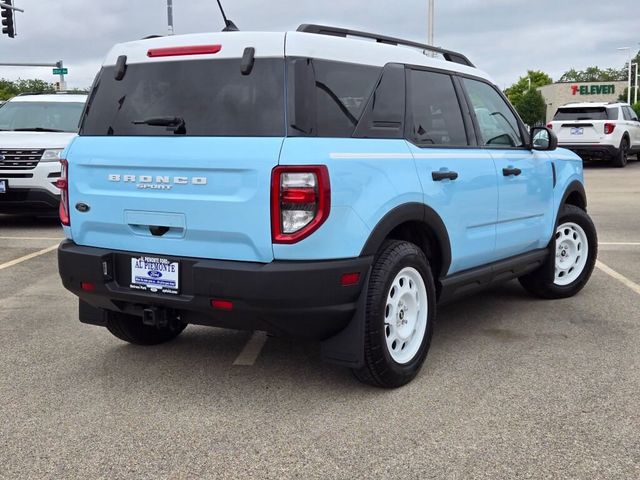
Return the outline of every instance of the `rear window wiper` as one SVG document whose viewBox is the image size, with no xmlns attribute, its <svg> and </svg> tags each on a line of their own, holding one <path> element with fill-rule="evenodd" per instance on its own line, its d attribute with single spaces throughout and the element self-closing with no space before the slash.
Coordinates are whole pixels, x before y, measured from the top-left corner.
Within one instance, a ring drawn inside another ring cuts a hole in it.
<svg viewBox="0 0 640 480">
<path fill-rule="evenodd" d="M 18 132 L 47 132 L 62 133 L 66 133 L 66 131 L 64 130 L 47 128 L 39 127 L 33 127 L 29 128 L 18 128 L 13 130 L 13 131 Z"/>
<path fill-rule="evenodd" d="M 177 134 L 186 134 L 186 124 L 185 120 L 181 117 L 153 117 L 142 120 L 135 120 L 131 122 L 136 125 L 163 126 Z"/>
</svg>

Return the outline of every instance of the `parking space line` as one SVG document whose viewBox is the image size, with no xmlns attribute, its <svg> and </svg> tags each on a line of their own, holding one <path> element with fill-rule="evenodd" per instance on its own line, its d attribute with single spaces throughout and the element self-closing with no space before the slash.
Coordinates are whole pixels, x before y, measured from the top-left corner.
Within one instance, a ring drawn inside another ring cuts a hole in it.
<svg viewBox="0 0 640 480">
<path fill-rule="evenodd" d="M 243 349 L 234 362 L 233 365 L 238 366 L 252 366 L 255 362 L 261 352 L 263 347 L 267 340 L 267 336 L 266 332 L 259 331 L 255 331 L 244 347 Z"/>
<path fill-rule="evenodd" d="M 0 236 L 0 240 L 18 240 L 29 241 L 33 240 L 60 241 L 64 240 L 64 237 L 20 237 L 4 236 Z"/>
<path fill-rule="evenodd" d="M 600 245 L 607 246 L 640 246 L 640 242 L 599 242 L 598 244 Z"/>
<path fill-rule="evenodd" d="M 637 284 L 623 275 L 614 270 L 597 259 L 596 263 L 596 267 L 600 270 L 612 277 L 616 279 L 640 295 L 640 285 Z"/>
<path fill-rule="evenodd" d="M 57 244 L 47 248 L 30 254 L 8 262 L 0 264 L 0 270 L 3 270 L 29 260 L 53 251 L 57 249 L 59 245 Z"/>
</svg>

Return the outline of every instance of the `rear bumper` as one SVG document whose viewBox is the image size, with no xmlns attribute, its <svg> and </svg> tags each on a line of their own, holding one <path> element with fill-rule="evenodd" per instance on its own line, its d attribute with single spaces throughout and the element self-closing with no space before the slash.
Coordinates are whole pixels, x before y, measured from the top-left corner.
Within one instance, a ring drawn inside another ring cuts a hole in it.
<svg viewBox="0 0 640 480">
<path fill-rule="evenodd" d="M 590 158 L 597 157 L 608 158 L 617 155 L 620 149 L 612 145 L 592 144 L 559 144 L 559 147 L 571 150 L 582 158 Z"/>
<path fill-rule="evenodd" d="M 0 213 L 15 213 L 19 214 L 32 213 L 53 213 L 57 211 L 59 207 L 60 197 L 44 189 L 22 188 L 11 188 L 11 181 L 7 193 L 0 194 Z"/>
<path fill-rule="evenodd" d="M 362 257 L 344 260 L 309 262 L 273 262 L 269 264 L 170 257 L 172 261 L 180 261 L 180 279 L 181 291 L 179 295 L 165 295 L 133 290 L 129 288 L 131 258 L 141 254 L 136 252 L 126 252 L 79 246 L 70 241 L 64 241 L 58 249 L 59 271 L 64 286 L 81 299 L 80 320 L 86 323 L 104 325 L 104 310 L 142 316 L 144 309 L 152 307 L 169 310 L 178 315 L 186 323 L 244 330 L 263 330 L 275 334 L 324 340 L 345 328 L 353 318 L 373 257 Z M 344 273 L 360 273 L 360 281 L 354 285 L 343 287 L 339 281 Z M 212 298 L 234 302 L 231 311 L 214 310 L 211 306 Z M 90 293 L 81 289 L 82 281 L 95 284 L 95 291 Z"/>
</svg>

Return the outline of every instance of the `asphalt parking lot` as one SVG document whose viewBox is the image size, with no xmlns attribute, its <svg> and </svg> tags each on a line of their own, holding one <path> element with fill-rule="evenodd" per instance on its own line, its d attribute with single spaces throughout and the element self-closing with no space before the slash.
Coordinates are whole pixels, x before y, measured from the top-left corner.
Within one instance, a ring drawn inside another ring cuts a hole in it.
<svg viewBox="0 0 640 480">
<path fill-rule="evenodd" d="M 586 167 L 589 210 L 598 228 L 601 243 L 598 267 L 586 289 L 573 299 L 552 302 L 533 299 L 515 282 L 441 309 L 428 361 L 415 382 L 394 392 L 359 385 L 346 370 L 320 362 L 318 345 L 282 339 L 253 337 L 248 333 L 191 327 L 173 343 L 148 349 L 124 344 L 102 329 L 78 323 L 76 299 L 60 286 L 54 249 L 62 233 L 55 220 L 0 218 L 0 478 L 448 478 L 600 478 L 623 479 L 640 478 L 640 178 L 640 162 L 632 161 L 625 170 L 596 165 Z"/>
</svg>

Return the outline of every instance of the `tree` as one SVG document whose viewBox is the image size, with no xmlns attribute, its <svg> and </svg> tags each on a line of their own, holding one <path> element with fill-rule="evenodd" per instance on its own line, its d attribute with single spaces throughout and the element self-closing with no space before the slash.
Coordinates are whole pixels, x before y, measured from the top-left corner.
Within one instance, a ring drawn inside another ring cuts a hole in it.
<svg viewBox="0 0 640 480">
<path fill-rule="evenodd" d="M 571 69 L 563 74 L 558 82 L 598 82 L 618 81 L 626 79 L 627 77 L 626 69 L 618 69 L 610 68 L 603 70 L 595 66 L 593 67 L 589 67 L 584 70 L 579 70 Z"/>
<path fill-rule="evenodd" d="M 545 122 L 546 108 L 546 104 L 542 95 L 538 90 L 531 88 L 518 99 L 514 105 L 514 106 L 525 123 L 530 126 L 531 126 Z"/>
<path fill-rule="evenodd" d="M 520 77 L 517 82 L 505 90 L 505 93 L 513 105 L 516 105 L 530 88 L 534 89 L 553 83 L 552 78 L 547 74 L 541 71 L 532 70 L 528 70 L 527 75 Z M 529 85 L 529 78 L 531 81 L 531 85 Z"/>
<path fill-rule="evenodd" d="M 640 119 L 640 102 L 636 102 L 632 107 L 633 108 L 635 112 L 638 116 Z"/>
<path fill-rule="evenodd" d="M 55 88 L 53 84 L 37 79 L 20 79 L 16 81 L 11 81 L 4 79 L 0 79 L 0 100 L 7 100 L 21 93 L 51 93 L 55 92 Z"/>
</svg>

